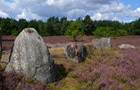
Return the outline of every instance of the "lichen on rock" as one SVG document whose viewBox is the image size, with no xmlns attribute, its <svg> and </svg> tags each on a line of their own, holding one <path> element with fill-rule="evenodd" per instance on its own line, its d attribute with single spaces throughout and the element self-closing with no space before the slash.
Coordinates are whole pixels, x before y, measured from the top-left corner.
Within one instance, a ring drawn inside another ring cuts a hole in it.
<svg viewBox="0 0 140 90">
<path fill-rule="evenodd" d="M 9 62 L 5 70 L 5 72 L 12 72 L 21 73 L 25 75 L 27 77 L 33 77 L 33 78 L 46 83 L 55 81 L 55 76 L 53 60 L 52 59 L 49 51 L 46 45 L 41 37 L 34 28 L 25 28 L 17 37 L 14 43 L 13 50 L 11 53 L 9 60 Z M 31 31 L 30 33 L 28 32 Z M 30 34 L 31 33 L 33 34 Z M 39 37 L 41 38 L 38 38 Z"/>
</svg>

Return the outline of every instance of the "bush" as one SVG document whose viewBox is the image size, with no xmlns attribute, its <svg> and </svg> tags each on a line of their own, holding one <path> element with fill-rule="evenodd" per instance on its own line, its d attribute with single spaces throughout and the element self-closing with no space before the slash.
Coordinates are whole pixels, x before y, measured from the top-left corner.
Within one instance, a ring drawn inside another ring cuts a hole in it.
<svg viewBox="0 0 140 90">
<path fill-rule="evenodd" d="M 128 34 L 129 33 L 125 30 L 121 29 L 117 29 L 116 34 L 116 36 L 127 36 Z"/>
<path fill-rule="evenodd" d="M 130 35 L 140 35 L 140 29 L 133 29 L 135 30 L 131 30 L 129 31 Z"/>
<path fill-rule="evenodd" d="M 84 35 L 84 32 L 82 31 L 82 27 L 78 22 L 74 21 L 74 22 L 70 24 L 66 32 L 65 31 L 65 35 L 71 38 L 75 41 L 76 41 L 76 37 L 80 35 Z"/>
<path fill-rule="evenodd" d="M 120 29 L 115 29 L 111 27 L 98 27 L 93 33 L 93 35 L 97 36 L 106 37 L 113 37 L 120 36 L 124 36 L 128 35 L 128 32 L 126 30 Z"/>
<path fill-rule="evenodd" d="M 44 88 L 50 88 L 46 85 L 45 85 L 42 83 L 38 81 L 36 81 L 32 82 L 32 78 L 28 78 L 30 79 L 27 81 L 24 79 L 22 78 L 26 78 L 21 74 L 18 74 L 13 72 L 7 73 L 3 73 L 5 72 L 0 71 L 0 90 L 47 90 Z"/>
<path fill-rule="evenodd" d="M 18 30 L 14 29 L 15 30 L 11 30 L 11 35 L 16 36 L 19 34 Z"/>
</svg>

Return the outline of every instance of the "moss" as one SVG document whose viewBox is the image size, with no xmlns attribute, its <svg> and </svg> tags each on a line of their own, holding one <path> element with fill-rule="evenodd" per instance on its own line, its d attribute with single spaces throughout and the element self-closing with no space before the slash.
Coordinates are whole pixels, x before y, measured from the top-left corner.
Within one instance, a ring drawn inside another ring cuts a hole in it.
<svg viewBox="0 0 140 90">
<path fill-rule="evenodd" d="M 130 83 L 126 83 L 128 84 L 125 84 L 124 89 L 125 90 L 139 90 L 136 86 Z"/>
<path fill-rule="evenodd" d="M 28 83 L 33 83 L 35 81 L 33 77 L 29 77 L 24 81 Z"/>
<path fill-rule="evenodd" d="M 35 31 L 28 29 L 27 32 L 29 33 L 33 33 Z"/>
<path fill-rule="evenodd" d="M 95 74 L 96 78 L 100 78 L 101 74 L 102 73 L 96 72 Z"/>
<path fill-rule="evenodd" d="M 92 90 L 100 90 L 100 87 L 99 89 L 100 85 L 97 83 L 99 82 L 94 82 L 92 85 Z"/>
<path fill-rule="evenodd" d="M 2 62 L 0 62 L 0 70 L 3 71 L 6 67 L 7 64 Z"/>
<path fill-rule="evenodd" d="M 127 83 L 129 81 L 125 78 L 121 78 L 120 81 L 122 83 Z"/>
<path fill-rule="evenodd" d="M 42 37 L 38 37 L 39 41 L 41 38 Z"/>
</svg>

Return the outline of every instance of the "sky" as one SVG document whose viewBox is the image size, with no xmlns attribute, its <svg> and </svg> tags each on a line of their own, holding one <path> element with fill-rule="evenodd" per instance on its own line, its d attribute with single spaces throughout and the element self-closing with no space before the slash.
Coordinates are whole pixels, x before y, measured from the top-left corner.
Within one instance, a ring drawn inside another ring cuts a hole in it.
<svg viewBox="0 0 140 90">
<path fill-rule="evenodd" d="M 18 20 L 22 18 L 29 20 L 35 19 L 40 20 L 46 21 L 48 18 L 53 16 L 58 17 L 66 17 L 70 20 L 73 20 L 79 17 L 80 17 L 84 18 L 86 15 L 90 15 L 92 20 L 116 20 L 124 22 L 129 22 L 137 19 L 140 18 L 140 0 L 0 0 L 0 17 L 5 17 L 3 18 L 9 17 Z"/>
</svg>

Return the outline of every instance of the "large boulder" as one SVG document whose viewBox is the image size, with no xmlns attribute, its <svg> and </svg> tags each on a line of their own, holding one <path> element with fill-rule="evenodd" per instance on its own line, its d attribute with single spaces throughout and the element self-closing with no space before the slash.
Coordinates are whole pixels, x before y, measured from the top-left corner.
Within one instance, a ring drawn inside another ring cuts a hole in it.
<svg viewBox="0 0 140 90">
<path fill-rule="evenodd" d="M 136 47 L 132 45 L 128 44 L 123 44 L 119 45 L 119 48 L 122 49 L 135 49 Z"/>
<path fill-rule="evenodd" d="M 70 43 L 68 44 L 67 45 L 64 52 L 68 60 L 72 60 L 79 63 L 84 61 L 88 53 L 86 48 L 83 44 L 79 43 L 81 44 Z"/>
<path fill-rule="evenodd" d="M 52 82 L 55 80 L 55 76 L 54 67 L 53 61 L 51 57 L 48 49 L 42 38 L 37 32 L 35 29 L 31 28 L 26 28 L 18 35 L 14 43 L 13 49 L 9 58 L 9 62 L 5 70 L 7 72 L 12 72 L 21 73 L 26 76 L 25 77 L 29 78 L 32 77 L 34 79 L 36 79 L 45 83 Z"/>
<path fill-rule="evenodd" d="M 96 39 L 92 40 L 92 42 L 93 46 L 97 49 L 101 49 L 110 48 L 111 46 L 111 38 L 103 38 L 99 39 Z"/>
</svg>

